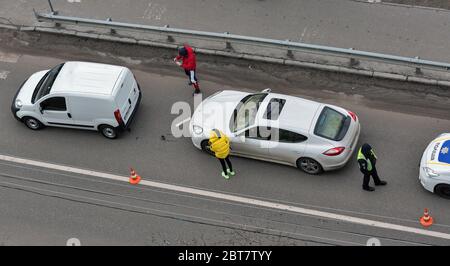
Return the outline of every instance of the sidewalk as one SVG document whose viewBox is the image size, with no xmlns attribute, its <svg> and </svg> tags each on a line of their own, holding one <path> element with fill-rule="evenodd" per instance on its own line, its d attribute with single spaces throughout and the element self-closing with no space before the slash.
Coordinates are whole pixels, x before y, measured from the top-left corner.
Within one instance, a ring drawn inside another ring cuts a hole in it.
<svg viewBox="0 0 450 266">
<path fill-rule="evenodd" d="M 450 12 L 442 10 L 343 0 L 280 0 L 276 1 L 254 0 L 210 0 L 206 2 L 201 0 L 113 0 L 107 1 L 61 0 L 57 1 L 53 0 L 54 7 L 60 14 L 101 19 L 111 18 L 116 21 L 137 23 L 160 26 L 169 25 L 174 28 L 181 28 L 230 33 L 302 42 L 348 48 L 413 57 L 418 56 L 423 59 L 450 62 Z M 36 23 L 32 9 L 42 12 L 49 12 L 47 0 L 2 0 L 2 7 L 0 11 L 0 23 L 9 21 L 15 24 L 30 25 Z"/>
</svg>

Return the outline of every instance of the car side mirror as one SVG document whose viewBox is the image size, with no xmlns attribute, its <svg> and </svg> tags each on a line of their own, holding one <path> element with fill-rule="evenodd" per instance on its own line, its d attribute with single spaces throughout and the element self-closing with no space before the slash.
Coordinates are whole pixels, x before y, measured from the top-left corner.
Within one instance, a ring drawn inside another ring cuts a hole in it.
<svg viewBox="0 0 450 266">
<path fill-rule="evenodd" d="M 39 110 L 42 115 L 43 113 L 43 107 L 39 105 Z"/>
<path fill-rule="evenodd" d="M 271 88 L 267 88 L 261 91 L 263 93 L 270 93 L 272 91 Z"/>
</svg>

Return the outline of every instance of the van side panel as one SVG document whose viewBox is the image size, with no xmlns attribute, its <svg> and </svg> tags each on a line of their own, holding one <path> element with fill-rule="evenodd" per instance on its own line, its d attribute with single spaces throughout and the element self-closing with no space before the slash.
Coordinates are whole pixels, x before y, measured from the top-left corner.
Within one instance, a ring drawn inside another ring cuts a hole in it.
<svg viewBox="0 0 450 266">
<path fill-rule="evenodd" d="M 120 113 L 125 124 L 127 123 L 137 104 L 139 96 L 139 89 L 137 84 L 132 73 L 129 69 L 126 69 L 121 77 L 118 81 L 117 88 L 115 91 L 115 95 L 113 95 L 117 106 L 120 111 Z"/>
<path fill-rule="evenodd" d="M 67 96 L 68 104 L 70 107 L 73 123 L 78 126 L 88 129 L 96 129 L 99 123 L 107 124 L 113 126 L 117 126 L 118 124 L 115 120 L 113 110 L 114 106 L 114 102 L 108 97 L 77 96 Z"/>
</svg>

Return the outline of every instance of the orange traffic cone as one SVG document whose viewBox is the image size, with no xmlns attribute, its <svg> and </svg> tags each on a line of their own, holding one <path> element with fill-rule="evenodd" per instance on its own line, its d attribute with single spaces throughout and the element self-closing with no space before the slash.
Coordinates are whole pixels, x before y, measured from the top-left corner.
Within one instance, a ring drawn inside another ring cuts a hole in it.
<svg viewBox="0 0 450 266">
<path fill-rule="evenodd" d="M 428 209 L 425 208 L 424 213 L 424 215 L 420 218 L 420 222 L 424 227 L 428 227 L 432 225 L 433 223 L 433 219 L 429 214 Z"/>
<path fill-rule="evenodd" d="M 136 174 L 135 170 L 132 168 L 130 168 L 131 172 L 129 182 L 132 184 L 138 184 L 140 182 L 141 178 L 140 176 Z"/>
</svg>

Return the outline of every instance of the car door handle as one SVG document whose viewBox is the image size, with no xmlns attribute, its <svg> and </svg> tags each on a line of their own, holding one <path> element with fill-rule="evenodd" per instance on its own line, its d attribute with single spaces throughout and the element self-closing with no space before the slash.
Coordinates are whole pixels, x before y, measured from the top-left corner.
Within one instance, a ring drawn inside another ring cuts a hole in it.
<svg viewBox="0 0 450 266">
<path fill-rule="evenodd" d="M 69 113 L 67 113 L 68 117 L 71 118 L 72 118 L 71 114 Z"/>
</svg>

